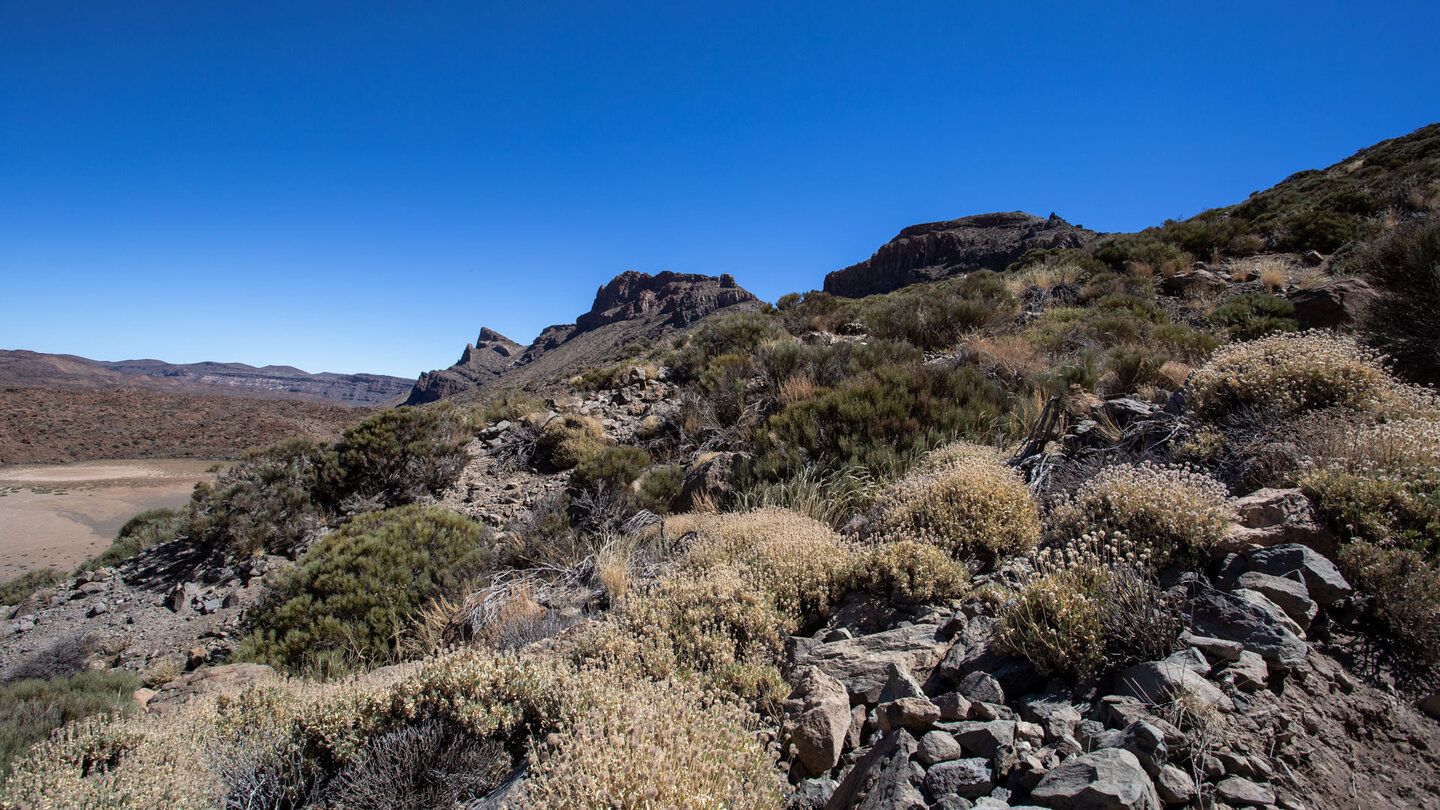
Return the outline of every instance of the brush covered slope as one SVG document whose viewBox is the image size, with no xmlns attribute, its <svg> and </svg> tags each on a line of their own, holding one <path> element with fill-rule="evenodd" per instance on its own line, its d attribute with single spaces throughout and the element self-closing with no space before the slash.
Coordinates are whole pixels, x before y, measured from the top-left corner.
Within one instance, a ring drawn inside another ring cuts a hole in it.
<svg viewBox="0 0 1440 810">
<path fill-rule="evenodd" d="M 1437 140 L 1433 126 L 1263 193 L 1267 205 L 1024 254 L 1011 264 L 855 298 L 817 291 L 702 317 L 684 330 L 613 342 L 588 366 L 562 354 L 581 326 L 556 329 L 524 391 L 513 371 L 441 402 L 379 413 L 327 445 L 295 441 L 252 454 L 175 516 L 156 518 L 139 553 L 75 575 L 5 588 L 17 605 L 0 646 L 12 740 L 5 800 L 31 807 L 293 807 L 1180 808 L 1440 807 L 1440 402 L 1424 382 L 1426 334 L 1372 315 L 1384 302 L 1430 295 L 1439 312 Z M 582 335 L 672 314 L 631 309 L 622 295 Z M 146 689 L 75 679 L 90 664 L 136 672 Z M 23 718 L 48 711 L 49 737 L 22 734 Z M 1327 211 L 1355 224 L 1336 243 Z"/>
</svg>

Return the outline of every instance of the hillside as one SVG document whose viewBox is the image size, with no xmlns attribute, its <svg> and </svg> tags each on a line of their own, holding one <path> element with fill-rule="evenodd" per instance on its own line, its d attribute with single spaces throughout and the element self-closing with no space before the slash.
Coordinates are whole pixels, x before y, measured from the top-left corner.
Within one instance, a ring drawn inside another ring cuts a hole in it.
<svg viewBox="0 0 1440 810">
<path fill-rule="evenodd" d="M 627 270 L 598 289 L 591 309 L 577 317 L 575 323 L 549 326 L 526 348 L 484 327 L 475 344 L 467 345 L 459 361 L 448 369 L 426 372 L 417 380 L 405 404 L 415 405 L 431 402 L 463 392 L 542 386 L 560 382 L 613 358 L 618 349 L 637 341 L 651 341 L 670 332 L 682 331 L 714 313 L 746 311 L 760 307 L 760 302 L 728 275 L 713 277 L 664 271 L 654 275 Z"/>
<path fill-rule="evenodd" d="M 1440 124 L 1370 148 L 1322 172 L 1303 172 L 1243 203 L 1143 231 L 1028 244 L 1008 229 L 1062 232 L 1071 225 L 1021 214 L 985 215 L 906 229 L 845 283 L 761 304 L 727 277 L 625 274 L 599 289 L 591 311 L 523 346 L 486 329 L 453 368 L 421 375 L 407 408 L 377 410 L 328 443 L 287 442 L 243 458 L 177 512 L 139 516 L 103 557 L 78 569 L 4 584 L 0 600 L 14 604 L 0 641 L 0 694 L 11 703 L 3 801 L 29 807 L 502 808 L 711 807 L 801 810 L 1440 808 L 1440 395 Z"/>
<path fill-rule="evenodd" d="M 287 438 L 306 437 L 328 440 L 367 415 L 370 410 L 292 400 L 268 400 L 225 396 L 170 393 L 138 389 L 88 390 L 0 387 L 0 464 L 51 463 L 104 459 L 167 458 L 234 458 L 247 448 L 274 444 Z"/>
<path fill-rule="evenodd" d="M 397 398 L 409 388 L 409 381 L 399 378 L 367 374 L 308 373 L 289 366 L 267 366 L 259 368 L 239 363 L 218 363 L 172 364 L 157 360 L 98 361 L 71 355 L 48 354 L 22 350 L 0 350 L 0 386 L 81 389 L 94 390 L 120 388 L 133 388 L 184 394 L 221 395 L 265 399 L 296 399 L 352 406 L 375 406 Z"/>
</svg>

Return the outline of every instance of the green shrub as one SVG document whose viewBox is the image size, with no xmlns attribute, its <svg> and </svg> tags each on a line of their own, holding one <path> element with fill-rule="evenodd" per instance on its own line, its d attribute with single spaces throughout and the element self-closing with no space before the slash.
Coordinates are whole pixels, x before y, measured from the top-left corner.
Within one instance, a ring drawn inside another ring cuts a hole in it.
<svg viewBox="0 0 1440 810">
<path fill-rule="evenodd" d="M 478 425 L 503 421 L 516 421 L 531 413 L 542 412 L 546 409 L 545 402 L 539 398 L 527 392 L 513 389 L 508 389 L 487 396 L 479 405 L 475 406 L 471 413 L 471 420 Z"/>
<path fill-rule="evenodd" d="M 450 403 L 443 401 L 423 408 L 405 407 L 383 410 L 346 431 L 325 456 L 324 484 L 328 502 L 348 512 L 359 511 L 358 504 L 368 508 L 385 508 L 419 502 L 438 495 L 457 479 L 468 460 L 466 447 L 472 436 L 464 414 Z"/>
<path fill-rule="evenodd" d="M 1119 534 L 1134 540 L 1147 554 L 1151 563 L 1158 567 L 1170 560 L 1197 562 L 1205 560 L 1224 535 L 1230 520 L 1230 503 L 1225 486 L 1199 470 L 1186 466 L 1167 466 L 1146 462 L 1139 464 L 1118 464 L 1107 467 L 1082 484 L 1072 496 L 1061 498 L 1049 514 L 1049 536 L 1064 542 L 1092 534 L 1104 535 Z"/>
<path fill-rule="evenodd" d="M 599 451 L 606 444 L 604 433 L 599 423 L 591 417 L 575 414 L 564 414 L 549 421 L 541 429 L 536 442 L 535 460 L 540 464 L 556 470 L 567 470 L 573 468 L 587 456 Z"/>
<path fill-rule="evenodd" d="M 725 355 L 752 356 L 761 345 L 789 337 L 780 322 L 773 316 L 760 313 L 739 313 L 708 318 L 692 332 L 675 365 L 676 374 L 683 380 L 699 379 L 713 359 Z"/>
<path fill-rule="evenodd" d="M 1094 674 L 1102 664 L 1104 652 L 1101 604 L 1091 579 L 1072 571 L 1064 571 L 1042 577 L 1028 584 L 1002 614 L 996 635 L 997 649 L 1030 660 L 1045 676 L 1080 678 Z"/>
<path fill-rule="evenodd" d="M 651 463 L 650 455 L 640 448 L 627 446 L 614 446 L 600 449 L 587 455 L 570 471 L 570 486 L 579 492 L 588 489 L 602 488 L 612 493 L 626 495 L 631 492 L 631 484 L 637 480 Z"/>
<path fill-rule="evenodd" d="M 958 560 L 977 556 L 986 564 L 1001 556 L 1022 553 L 1034 547 L 1041 531 L 1036 504 L 1022 478 L 999 459 L 998 454 L 987 448 L 958 443 L 926 456 L 917 472 L 897 483 L 878 499 L 881 505 L 874 531 L 884 537 L 916 539 L 936 546 Z"/>
<path fill-rule="evenodd" d="M 342 528 L 317 540 L 293 568 L 286 570 L 252 613 L 253 631 L 242 644 L 241 656 L 278 666 L 292 672 L 325 670 L 390 659 L 398 653 L 398 638 L 414 613 L 439 597 L 457 597 L 464 586 L 491 566 L 496 555 L 481 524 L 439 507 L 409 506 L 358 516 Z"/>
<path fill-rule="evenodd" d="M 324 462 L 324 447 L 306 439 L 293 439 L 265 449 L 247 452 L 212 484 L 205 482 L 198 484 L 183 517 L 180 533 L 196 542 L 244 556 L 261 553 L 292 554 L 326 523 L 326 512 L 318 499 Z"/>
<path fill-rule="evenodd" d="M 171 509 L 161 508 L 144 511 L 127 521 L 118 532 L 116 540 L 102 553 L 81 563 L 75 573 L 85 572 L 111 566 L 130 558 L 151 547 L 175 539 L 182 523 L 180 514 Z"/>
<path fill-rule="evenodd" d="M 639 507 L 660 515 L 668 514 L 673 510 L 682 490 L 684 478 L 684 469 L 678 465 L 659 465 L 650 468 L 640 477 L 636 503 Z"/>
<path fill-rule="evenodd" d="M 1018 304 L 999 275 L 989 271 L 977 271 L 960 279 L 914 286 L 886 294 L 867 297 L 858 302 L 856 316 L 871 335 L 878 338 L 904 341 L 920 349 L 931 350 L 951 348 L 963 333 L 1008 325 L 1018 313 Z"/>
<path fill-rule="evenodd" d="M 1101 384 L 1110 394 L 1129 394 L 1139 391 L 1142 386 L 1149 385 L 1168 387 L 1168 381 L 1160 372 L 1169 358 L 1165 353 L 1141 348 L 1115 347 L 1108 352 L 1104 364 L 1105 375 Z"/>
<path fill-rule="evenodd" d="M 64 580 L 63 574 L 52 566 L 41 569 L 33 569 L 0 584 L 0 604 L 13 606 L 18 605 L 38 590 L 56 585 Z"/>
<path fill-rule="evenodd" d="M 986 434 L 993 429 L 1006 403 L 1004 394 L 975 367 L 948 368 L 936 365 L 882 366 L 790 407 L 771 417 L 756 439 L 768 473 L 800 468 L 806 462 L 830 467 L 853 466 L 879 471 L 901 468 L 905 460 L 953 438 Z"/>
<path fill-rule="evenodd" d="M 1378 292 L 1378 299 L 1367 308 L 1361 319 L 1361 330 L 1367 343 L 1390 357 L 1398 373 L 1413 382 L 1424 384 L 1440 384 L 1440 219 L 1427 222 L 1403 225 L 1361 253 L 1355 263 L 1355 269 L 1364 275 Z"/>
<path fill-rule="evenodd" d="M 72 676 L 45 680 L 25 680 L 0 687 L 0 780 L 9 775 L 13 761 L 33 745 L 45 739 L 54 731 L 72 722 L 89 716 L 122 711 L 131 704 L 133 694 L 139 685 L 136 674 L 123 670 L 83 671 Z"/>
<path fill-rule="evenodd" d="M 1231 340 L 1252 340 L 1276 332 L 1293 332 L 1299 330 L 1299 323 L 1294 319 L 1295 305 L 1288 300 L 1266 293 L 1247 293 L 1229 299 L 1214 310 L 1209 317 L 1211 323 L 1226 330 Z"/>
</svg>

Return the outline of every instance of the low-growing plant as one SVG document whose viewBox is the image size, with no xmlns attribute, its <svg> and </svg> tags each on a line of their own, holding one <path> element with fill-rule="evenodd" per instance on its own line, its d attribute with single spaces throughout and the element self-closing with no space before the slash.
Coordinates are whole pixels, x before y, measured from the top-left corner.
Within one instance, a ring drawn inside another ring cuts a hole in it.
<svg viewBox="0 0 1440 810">
<path fill-rule="evenodd" d="M 413 614 L 429 602 L 444 595 L 454 596 L 494 563 L 495 554 L 483 526 L 470 519 L 438 507 L 411 506 L 360 515 L 340 529 L 319 539 L 292 569 L 286 570 L 252 613 L 253 632 L 242 643 L 240 657 L 265 662 L 292 672 L 314 671 L 323 676 L 332 665 L 342 674 L 348 666 L 392 658 L 400 649 L 399 637 Z"/>
<path fill-rule="evenodd" d="M 1214 310 L 1209 317 L 1211 323 L 1225 330 L 1231 340 L 1252 340 L 1276 332 L 1294 332 L 1299 330 L 1299 325 L 1294 316 L 1296 306 L 1288 300 L 1268 293 L 1246 293 L 1227 300 Z"/>
<path fill-rule="evenodd" d="M 931 544 L 912 540 L 900 541 L 875 545 L 854 556 L 850 574 L 846 582 L 848 588 L 903 602 L 929 604 L 956 599 L 964 595 L 968 588 L 970 569 L 945 551 Z"/>
<path fill-rule="evenodd" d="M 1203 561 L 1222 538 L 1229 524 L 1231 508 L 1225 486 L 1198 469 L 1183 465 L 1163 465 L 1147 462 L 1137 464 L 1121 463 L 1104 468 L 1082 484 L 1074 494 L 1058 500 L 1048 518 L 1048 535 L 1061 542 L 1092 534 L 1121 534 L 1140 543 L 1155 567 L 1172 561 L 1193 563 Z"/>
<path fill-rule="evenodd" d="M 514 422 L 532 413 L 544 411 L 546 407 L 544 401 L 530 393 L 514 389 L 507 389 L 487 396 L 471 411 L 471 421 L 478 425 L 508 421 Z"/>
<path fill-rule="evenodd" d="M 1424 384 L 1440 384 L 1440 220 L 1432 219 L 1425 222 L 1402 225 L 1360 253 L 1353 267 L 1373 284 L 1379 295 L 1362 314 L 1360 326 L 1366 342 L 1391 358 L 1397 372 L 1411 381 Z"/>
<path fill-rule="evenodd" d="M 536 442 L 536 462 L 557 470 L 567 470 L 573 468 L 587 456 L 600 450 L 606 443 L 603 431 L 599 423 L 591 417 L 575 414 L 563 414 L 547 422 L 542 428 Z"/>
<path fill-rule="evenodd" d="M 922 461 L 918 472 L 900 481 L 879 499 L 881 505 L 873 531 L 885 537 L 916 539 L 935 545 L 958 559 L 977 557 L 987 564 L 998 557 L 1026 552 L 1039 540 L 1040 528 L 1037 506 L 1022 478 L 999 459 L 998 454 L 987 448 L 962 443 L 938 450 Z"/>
<path fill-rule="evenodd" d="M 684 480 L 684 470 L 680 465 L 654 465 L 644 472 L 638 480 L 638 487 L 635 494 L 637 506 L 656 514 L 665 515 L 673 511 L 682 492 Z"/>
<path fill-rule="evenodd" d="M 134 557 L 143 551 L 156 545 L 175 539 L 182 523 L 180 514 L 168 508 L 146 510 L 127 521 L 118 532 L 116 540 L 102 553 L 83 562 L 76 568 L 76 573 L 87 572 L 110 566 Z"/>
<path fill-rule="evenodd" d="M 0 780 L 9 775 L 13 761 L 33 745 L 45 739 L 54 731 L 70 723 L 92 715 L 118 713 L 130 705 L 138 683 L 135 674 L 122 670 L 88 671 L 47 680 L 31 679 L 0 686 Z"/>
<path fill-rule="evenodd" d="M 0 604 L 12 606 L 19 605 L 37 591 L 43 588 L 53 587 L 64 580 L 64 576 L 58 569 L 49 567 L 38 569 L 33 569 L 0 584 Z"/>
<path fill-rule="evenodd" d="M 1392 637 L 1399 640 L 1410 656 L 1423 666 L 1434 667 L 1440 663 L 1440 570 L 1420 552 L 1409 548 L 1384 548 L 1366 541 L 1351 542 L 1341 549 L 1339 559 L 1343 572 L 1355 585 L 1375 597 L 1374 613 Z"/>
<path fill-rule="evenodd" d="M 871 509 L 883 489 L 881 482 L 864 467 L 844 467 L 828 470 L 807 466 L 790 476 L 777 481 L 748 479 L 736 495 L 732 508 L 740 513 L 767 507 L 779 507 L 799 513 L 837 529 L 844 527 L 855 516 Z"/>
<path fill-rule="evenodd" d="M 643 449 L 629 446 L 613 446 L 602 448 L 583 457 L 570 473 L 570 486 L 578 491 L 602 487 L 616 493 L 630 494 L 632 485 L 651 464 L 650 456 Z"/>
</svg>

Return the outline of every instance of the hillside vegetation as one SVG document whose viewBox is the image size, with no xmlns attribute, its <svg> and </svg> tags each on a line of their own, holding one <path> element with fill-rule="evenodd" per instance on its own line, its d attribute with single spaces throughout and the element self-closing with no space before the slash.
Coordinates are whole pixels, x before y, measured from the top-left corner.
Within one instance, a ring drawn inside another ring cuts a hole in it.
<svg viewBox="0 0 1440 810">
<path fill-rule="evenodd" d="M 685 330 L 627 344 L 565 385 L 376 412 L 329 444 L 296 439 L 248 454 L 180 513 L 150 521 L 144 549 L 205 548 L 207 570 L 284 556 L 230 654 L 277 672 L 213 694 L 182 675 L 168 708 L 122 716 L 102 709 L 17 756 L 5 796 L 32 807 L 431 807 L 662 808 L 1258 807 L 1437 806 L 1440 754 L 1440 401 L 1432 388 L 1440 334 L 1376 312 L 1439 311 L 1440 125 L 1375 146 L 1325 171 L 1304 172 L 1235 206 L 1071 249 L 1028 254 L 1012 266 L 851 300 L 812 290 L 761 310 L 716 314 Z"/>
</svg>

